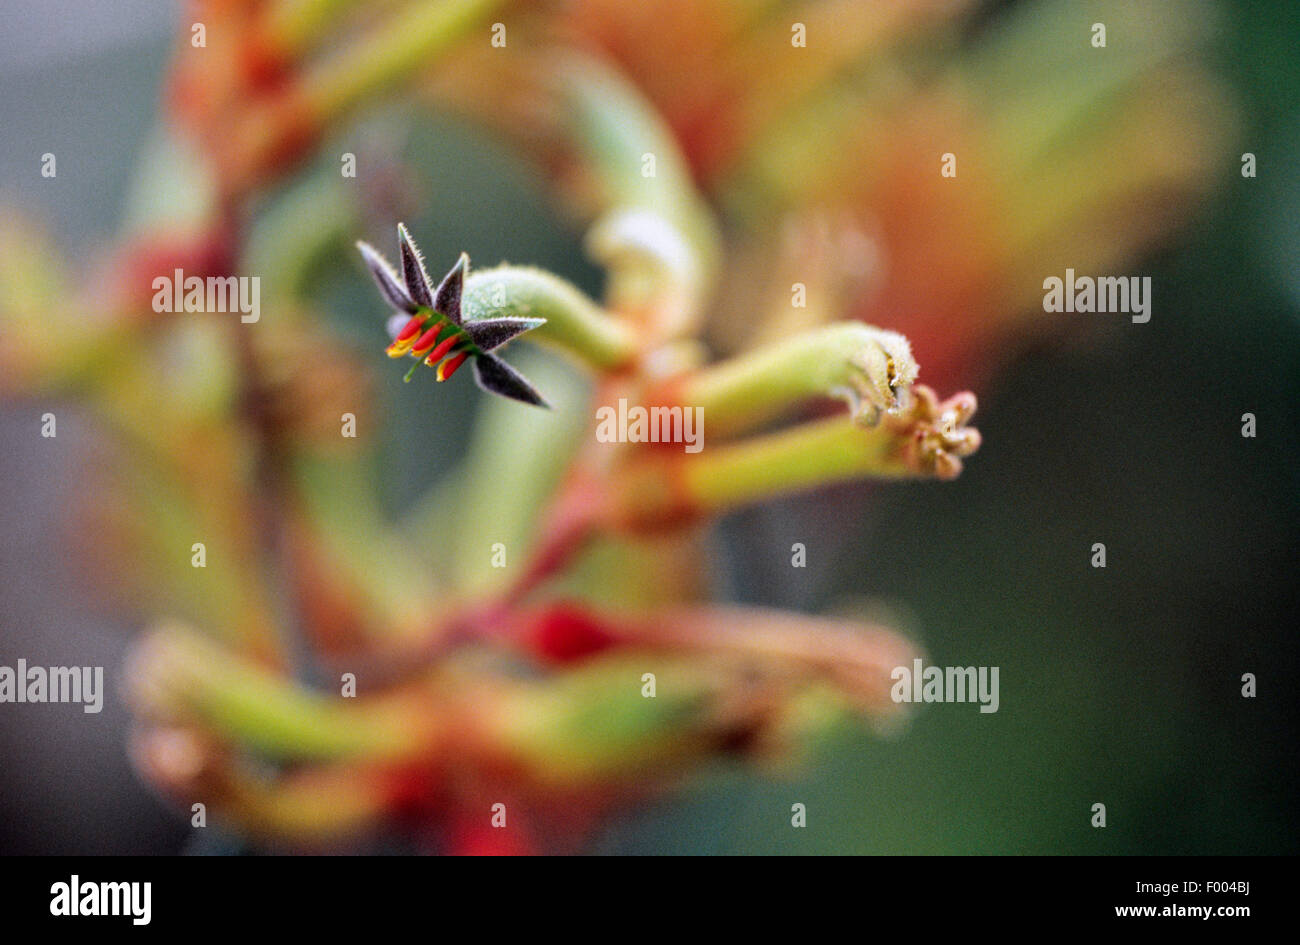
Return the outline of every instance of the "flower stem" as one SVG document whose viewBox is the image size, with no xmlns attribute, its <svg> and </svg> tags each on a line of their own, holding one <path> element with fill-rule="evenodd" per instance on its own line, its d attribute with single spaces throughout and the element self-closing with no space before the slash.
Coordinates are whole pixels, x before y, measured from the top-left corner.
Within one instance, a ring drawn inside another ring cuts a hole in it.
<svg viewBox="0 0 1300 945">
<path fill-rule="evenodd" d="M 712 288 L 720 256 L 720 238 L 711 210 L 697 191 L 688 166 L 670 129 L 636 88 L 598 60 L 570 58 L 562 67 L 560 83 L 574 140 L 593 178 L 599 182 L 603 212 L 588 234 L 588 251 L 609 270 L 609 307 L 621 313 L 639 313 L 658 339 L 669 339 L 689 335 Z"/>
<path fill-rule="evenodd" d="M 346 703 L 303 689 L 268 668 L 238 656 L 189 629 L 173 625 L 155 630 L 138 644 L 127 677 L 134 700 L 145 713 L 173 720 L 197 720 L 223 736 L 273 757 L 287 759 L 357 759 L 390 760 L 412 757 L 436 744 L 436 726 L 423 701 L 410 693 Z"/>
<path fill-rule="evenodd" d="M 316 42 L 350 8 L 360 6 L 359 0 L 283 0 L 267 11 L 266 35 L 269 42 L 276 49 L 287 55 L 296 56 Z"/>
<path fill-rule="evenodd" d="M 876 420 L 882 410 L 893 410 L 899 407 L 899 390 L 908 386 L 918 373 L 907 342 L 901 335 L 856 322 L 844 322 L 807 332 L 696 372 L 677 384 L 675 399 L 684 405 L 701 407 L 712 437 L 741 433 L 776 418 L 811 398 L 837 396 L 849 399 L 852 411 L 859 419 Z"/>
<path fill-rule="evenodd" d="M 785 431 L 702 452 L 694 462 L 684 464 L 684 475 L 691 497 L 706 510 L 723 510 L 770 497 L 830 483 L 866 477 L 901 478 L 915 474 L 900 461 L 897 435 L 886 429 L 865 430 L 848 418 L 840 416 L 800 425 Z"/>
<path fill-rule="evenodd" d="M 940 403 L 928 387 L 914 386 L 907 407 L 870 429 L 845 416 L 833 417 L 691 454 L 658 451 L 643 453 L 615 475 L 606 497 L 606 512 L 617 525 L 638 530 L 672 526 L 703 515 L 718 514 L 773 497 L 856 479 L 955 478 L 962 469 L 961 458 L 972 454 L 981 445 L 978 431 L 965 425 L 975 411 L 975 396 L 965 392 Z"/>
<path fill-rule="evenodd" d="M 466 321 L 509 316 L 544 318 L 546 323 L 530 332 L 529 338 L 563 351 L 589 367 L 604 371 L 614 371 L 626 366 L 638 354 L 638 339 L 632 327 L 611 318 L 597 305 L 571 284 L 544 271 L 529 267 L 501 266 L 497 268 L 473 271 L 467 278 L 462 303 L 462 313 Z"/>
<path fill-rule="evenodd" d="M 306 80 L 305 94 L 313 115 L 324 121 L 337 117 L 359 102 L 408 76 L 456 43 L 502 4 L 504 0 L 443 0 L 437 3 L 412 3 L 385 21 L 372 33 L 331 60 Z"/>
</svg>

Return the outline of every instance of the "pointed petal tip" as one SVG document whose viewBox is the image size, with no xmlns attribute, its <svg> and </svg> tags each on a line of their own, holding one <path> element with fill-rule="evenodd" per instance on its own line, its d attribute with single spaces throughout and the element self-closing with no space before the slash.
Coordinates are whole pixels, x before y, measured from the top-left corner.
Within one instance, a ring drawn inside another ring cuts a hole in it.
<svg viewBox="0 0 1300 945">
<path fill-rule="evenodd" d="M 453 266 L 444 277 L 433 294 L 432 308 L 451 319 L 457 325 L 462 324 L 462 300 L 464 283 L 468 268 L 469 259 L 467 254 L 462 252 Z"/>
<path fill-rule="evenodd" d="M 486 352 L 494 350 L 515 338 L 545 323 L 545 319 L 517 317 L 503 317 L 475 320 L 463 323 L 463 328 L 477 347 Z"/>
<path fill-rule="evenodd" d="M 476 382 L 482 390 L 531 405 L 551 409 L 551 405 L 541 395 L 520 373 L 502 360 L 491 354 L 483 354 L 474 360 L 474 373 Z"/>
<path fill-rule="evenodd" d="M 413 315 L 417 307 L 399 280 L 397 275 L 384 257 L 371 244 L 359 239 L 356 244 L 370 273 L 388 304 L 398 311 Z"/>
<path fill-rule="evenodd" d="M 422 255 L 403 224 L 399 224 L 399 239 L 401 254 L 403 276 L 410 296 L 419 306 L 433 307 L 432 290 L 428 275 L 425 269 Z"/>
</svg>

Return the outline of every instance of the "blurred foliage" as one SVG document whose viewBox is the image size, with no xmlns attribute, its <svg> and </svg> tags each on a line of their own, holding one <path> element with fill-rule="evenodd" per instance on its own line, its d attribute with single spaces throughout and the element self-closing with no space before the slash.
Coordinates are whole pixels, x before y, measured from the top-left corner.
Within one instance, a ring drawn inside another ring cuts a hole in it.
<svg viewBox="0 0 1300 945">
<path fill-rule="evenodd" d="M 1296 853 L 1300 846 L 1292 779 L 1297 671 L 1292 626 L 1300 601 L 1292 571 L 1300 547 L 1300 278 L 1296 262 L 1300 167 L 1292 152 L 1300 124 L 1300 63 L 1293 54 L 1300 36 L 1290 0 L 1226 3 L 1217 63 L 1243 103 L 1241 139 L 1260 159 L 1258 180 L 1233 180 L 1197 218 L 1189 236 L 1144 265 L 1158 289 L 1157 315 L 1139 332 L 1099 325 L 1086 346 L 1028 349 L 981 396 L 985 449 L 960 480 L 941 489 L 916 486 L 830 491 L 839 528 L 819 528 L 827 509 L 807 497 L 735 515 L 719 530 L 726 571 L 712 576 L 737 601 L 815 609 L 864 595 L 907 608 L 929 658 L 939 664 L 1001 666 L 1003 694 L 999 713 L 981 716 L 973 706 L 932 706 L 918 713 L 901 736 L 883 740 L 843 726 L 818 767 L 775 779 L 720 762 L 682 797 L 646 805 L 608 826 L 594 847 L 600 852 L 755 853 Z M 496 142 L 457 119 L 397 108 L 369 118 L 360 136 L 398 138 L 421 214 L 405 218 L 431 257 L 535 262 L 595 294 L 601 279 L 581 255 L 579 233 L 559 227 L 542 186 Z M 165 53 L 109 55 L 13 80 L 4 116 L 13 143 L 48 121 L 61 172 L 33 206 L 30 189 L 17 197 L 43 216 L 66 249 L 82 248 L 114 230 L 135 165 Z M 247 253 L 250 271 L 285 227 L 319 237 L 295 267 L 315 303 L 359 350 L 373 343 L 375 300 L 349 244 L 357 234 L 386 246 L 388 220 L 368 221 L 364 206 L 322 206 L 319 181 L 338 172 L 333 144 L 261 210 Z M 398 372 L 381 372 L 375 393 L 387 422 L 377 455 L 384 511 L 404 509 L 457 458 L 449 448 L 501 409 L 467 384 L 444 386 L 435 401 Z M 805 527 L 811 567 L 792 571 L 773 524 L 784 534 Z M 31 156 L 0 147 L 6 181 L 28 171 Z M 1247 670 L 1261 676 L 1259 698 L 1243 701 L 1238 677 Z M 1108 544 L 1108 569 L 1089 568 L 1086 551 L 1095 540 Z M 1086 813 L 1096 800 L 1107 804 L 1109 828 L 1091 830 Z M 808 804 L 809 829 L 789 830 L 789 806 Z M 524 371 L 562 397 L 564 388 L 539 365 Z M 1239 437 L 1240 415 L 1259 417 L 1258 439 Z M 93 173 L 75 174 L 64 152 L 94 165 Z M 101 143 L 92 153 L 72 144 L 88 138 Z M 523 513 L 499 527 L 518 532 Z"/>
</svg>

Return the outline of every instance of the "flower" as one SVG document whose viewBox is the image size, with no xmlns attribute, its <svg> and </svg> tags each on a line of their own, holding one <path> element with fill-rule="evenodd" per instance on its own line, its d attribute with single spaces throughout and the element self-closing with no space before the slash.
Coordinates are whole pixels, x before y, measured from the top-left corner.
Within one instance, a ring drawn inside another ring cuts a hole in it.
<svg viewBox="0 0 1300 945">
<path fill-rule="evenodd" d="M 537 406 L 550 406 L 521 374 L 490 352 L 524 333 L 545 324 L 546 319 L 519 317 L 482 318 L 466 321 L 461 312 L 469 258 L 464 252 L 435 289 L 431 285 L 420 253 L 403 224 L 398 224 L 403 282 L 389 264 L 371 245 L 361 240 L 356 243 L 385 300 L 399 313 L 395 318 L 400 322 L 402 313 L 410 316 L 394 335 L 386 353 L 394 359 L 408 354 L 435 369 L 438 383 L 448 379 L 472 355 L 476 382 L 486 391 Z M 407 381 L 416 370 L 414 365 L 406 376 Z"/>
</svg>

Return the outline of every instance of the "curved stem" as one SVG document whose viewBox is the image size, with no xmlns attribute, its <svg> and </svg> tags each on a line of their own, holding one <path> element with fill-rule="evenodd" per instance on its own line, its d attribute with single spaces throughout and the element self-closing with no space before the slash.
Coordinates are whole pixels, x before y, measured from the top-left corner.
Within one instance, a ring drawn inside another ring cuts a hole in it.
<svg viewBox="0 0 1300 945">
<path fill-rule="evenodd" d="M 612 310 L 639 314 L 657 339 L 667 340 L 690 334 L 712 289 L 721 254 L 719 233 L 710 208 L 698 193 L 689 168 L 672 132 L 641 93 L 600 60 L 569 58 L 560 71 L 559 84 L 579 153 L 602 190 L 602 213 L 588 234 L 588 250 L 609 272 L 608 300 Z"/>
<path fill-rule="evenodd" d="M 390 760 L 414 757 L 434 747 L 439 732 L 425 699 L 414 697 L 413 691 L 362 701 L 336 701 L 297 686 L 272 669 L 239 657 L 188 629 L 173 625 L 155 630 L 139 643 L 128 671 L 128 682 L 133 699 L 144 713 L 173 720 L 195 720 L 240 743 L 272 757 L 287 759 L 357 759 Z"/>
<path fill-rule="evenodd" d="M 611 318 L 594 302 L 568 282 L 540 269 L 507 265 L 473 272 L 467 277 L 462 302 L 464 321 L 511 316 L 547 319 L 546 323 L 531 331 L 527 337 L 565 352 L 589 367 L 603 371 L 616 371 L 628 365 L 638 353 L 638 338 L 628 325 Z"/>
<path fill-rule="evenodd" d="M 339 19 L 360 5 L 359 0 L 285 0 L 272 6 L 267 12 L 266 35 L 269 46 L 285 55 L 296 56 L 318 41 Z"/>
<path fill-rule="evenodd" d="M 841 397 L 849 401 L 852 414 L 862 421 L 875 422 L 882 411 L 897 410 L 902 389 L 910 386 L 918 371 L 905 338 L 898 334 L 855 322 L 844 322 L 801 334 L 698 371 L 677 383 L 673 398 L 684 405 L 702 408 L 711 436 L 725 436 L 743 432 L 776 418 L 809 399 L 820 397 Z"/>
<path fill-rule="evenodd" d="M 975 452 L 981 443 L 978 431 L 965 425 L 975 410 L 975 396 L 965 392 L 940 403 L 929 388 L 917 385 L 905 410 L 868 429 L 845 415 L 806 423 L 772 434 L 704 450 L 698 454 L 645 452 L 615 475 L 606 495 L 606 512 L 616 524 L 635 529 L 666 527 L 703 515 L 718 514 L 763 500 L 828 484 L 868 478 L 955 478 L 962 470 L 962 458 Z"/>
</svg>

